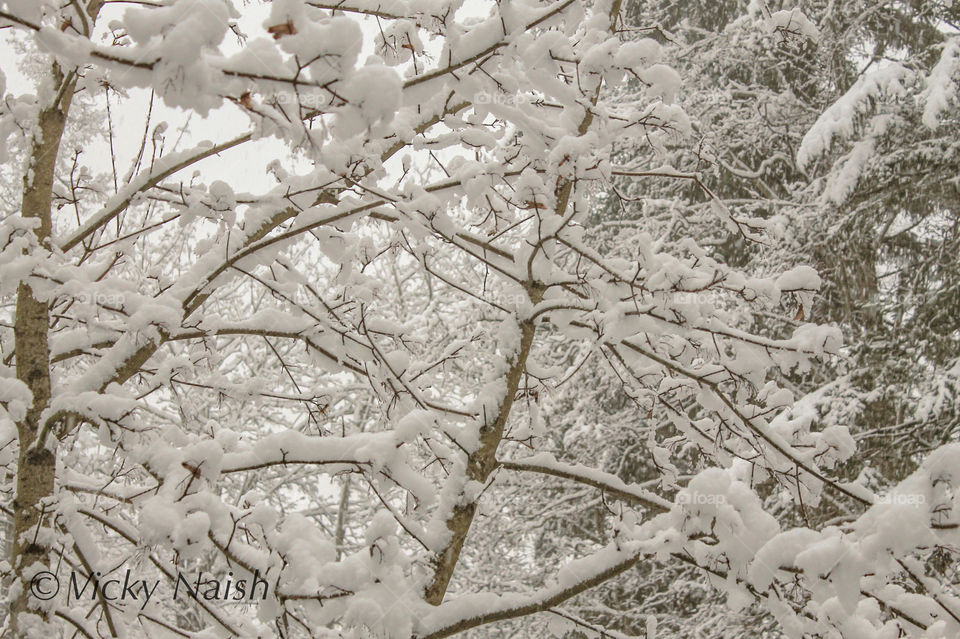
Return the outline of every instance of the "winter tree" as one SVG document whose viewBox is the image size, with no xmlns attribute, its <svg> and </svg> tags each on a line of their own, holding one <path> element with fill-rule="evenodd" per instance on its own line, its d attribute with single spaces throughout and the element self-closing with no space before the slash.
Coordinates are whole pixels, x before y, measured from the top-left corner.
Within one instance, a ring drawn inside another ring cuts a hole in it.
<svg viewBox="0 0 960 639">
<path fill-rule="evenodd" d="M 939 390 L 827 392 L 855 351 L 881 333 L 885 312 L 851 336 L 848 316 L 817 319 L 822 289 L 832 314 L 842 278 L 827 279 L 816 236 L 791 252 L 784 229 L 816 232 L 817 210 L 864 220 L 900 191 L 858 189 L 901 161 L 944 173 L 933 140 L 951 149 L 939 123 L 955 117 L 960 50 L 948 3 L 873 9 L 873 3 L 711 3 L 703 21 L 683 3 L 622 4 L 621 0 L 391 0 L 234 2 L 230 0 L 0 0 L 4 63 L 0 81 L 0 297 L 0 438 L 5 477 L 4 637 L 310 637 L 436 639 L 453 636 L 690 637 L 682 610 L 665 608 L 657 587 L 679 575 L 734 613 L 750 608 L 769 637 L 948 637 L 960 633 L 960 601 L 955 574 L 960 537 L 960 446 L 943 423 L 898 474 L 851 473 L 863 418 L 841 404 L 871 398 L 913 406 L 919 423 L 951 406 L 958 360 L 948 335 L 919 359 L 924 379 L 944 381 Z M 742 55 L 795 56 L 781 76 L 749 78 L 740 114 L 777 96 L 786 113 L 804 112 L 800 144 L 725 138 L 716 163 L 704 143 L 706 85 L 726 75 L 683 54 L 708 33 Z M 957 193 L 943 186 L 932 209 L 904 207 L 903 220 L 930 218 L 914 242 L 948 246 Z M 837 34 L 854 32 L 860 20 L 872 25 L 858 42 L 876 45 L 875 69 L 853 81 L 841 73 L 859 53 Z M 920 35 L 890 36 L 885 10 L 926 19 Z M 916 120 L 930 130 L 899 147 L 892 135 Z M 915 321 L 948 328 L 956 315 L 942 306 Z M 625 225 L 613 206 L 639 206 L 646 219 Z M 946 267 L 929 269 L 930 288 L 955 281 Z M 756 185 L 771 170 L 783 180 L 771 190 Z M 817 413 L 823 394 L 830 394 L 830 420 Z M 817 47 L 842 41 L 826 59 Z M 877 285 L 873 299 L 899 294 Z"/>
<path fill-rule="evenodd" d="M 768 220 L 776 241 L 755 243 L 721 231 L 695 181 L 636 182 L 625 179 L 604 194 L 591 222 L 607 251 L 632 233 L 651 232 L 667 244 L 692 236 L 726 262 L 753 273 L 788 268 L 799 260 L 815 266 L 824 282 L 812 314 L 818 322 L 836 322 L 845 336 L 841 356 L 779 380 L 801 400 L 794 410 L 803 410 L 815 429 L 846 425 L 858 444 L 858 453 L 837 467 L 838 477 L 859 479 L 881 494 L 910 474 L 930 451 L 958 437 L 957 319 L 957 243 L 956 133 L 950 101 L 931 125 L 922 123 L 930 92 L 941 83 L 933 73 L 950 52 L 959 10 L 936 2 L 887 5 L 854 2 L 802 4 L 805 15 L 818 26 L 817 38 L 802 37 L 798 27 L 779 29 L 766 18 L 784 5 L 759 4 L 752 13 L 746 2 L 688 4 L 666 1 L 626 5 L 632 23 L 659 25 L 653 36 L 671 44 L 665 58 L 684 78 L 682 101 L 699 144 L 676 144 L 659 154 L 626 141 L 617 152 L 626 161 L 669 165 L 695 175 L 731 209 Z M 756 605 L 732 615 L 720 597 L 683 565 L 641 567 L 612 588 L 576 601 L 582 614 L 626 633 L 639 632 L 650 609 L 661 618 L 661 634 L 702 637 L 762 636 L 773 631 L 771 619 Z M 556 419 L 554 448 L 561 452 L 575 440 L 578 451 L 627 481 L 651 481 L 659 475 L 654 460 L 629 454 L 638 434 L 658 423 L 616 401 L 614 384 L 572 405 L 564 404 Z M 820 135 L 833 119 L 818 117 L 846 92 L 857 92 L 857 79 L 896 63 L 908 72 L 903 81 L 872 95 L 840 130 L 828 149 L 800 168 L 797 150 Z M 842 498 L 791 509 L 777 517 L 807 526 L 850 520 L 859 512 L 859 505 Z M 795 306 L 776 314 L 752 311 L 744 326 L 770 336 L 798 324 Z M 588 439 L 572 440 L 581 419 L 582 412 L 602 415 L 615 438 L 592 450 Z M 924 556 L 929 576 L 957 587 L 956 561 L 940 548 Z M 605 506 L 599 501 L 563 534 L 580 537 Z M 781 508 L 777 493 L 761 493 L 767 508 Z M 873 116 L 888 123 L 882 133 L 872 129 Z M 686 473 L 699 462 L 693 457 L 677 467 Z"/>
</svg>

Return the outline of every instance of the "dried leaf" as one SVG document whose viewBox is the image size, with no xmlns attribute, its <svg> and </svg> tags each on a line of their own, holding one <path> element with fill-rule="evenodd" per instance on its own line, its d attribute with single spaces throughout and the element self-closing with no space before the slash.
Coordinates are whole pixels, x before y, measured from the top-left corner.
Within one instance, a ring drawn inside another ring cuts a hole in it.
<svg viewBox="0 0 960 639">
<path fill-rule="evenodd" d="M 543 210 L 547 209 L 547 206 L 534 200 L 526 200 L 522 208 L 527 209 L 534 209 Z"/>
<path fill-rule="evenodd" d="M 278 40 L 283 37 L 289 35 L 296 35 L 297 31 L 292 21 L 288 21 L 285 23 L 269 26 L 267 32 L 272 34 L 274 39 Z"/>
<path fill-rule="evenodd" d="M 316 206 L 320 204 L 337 204 L 338 200 L 335 194 L 330 191 L 326 190 L 322 190 L 317 197 L 312 206 Z"/>
</svg>

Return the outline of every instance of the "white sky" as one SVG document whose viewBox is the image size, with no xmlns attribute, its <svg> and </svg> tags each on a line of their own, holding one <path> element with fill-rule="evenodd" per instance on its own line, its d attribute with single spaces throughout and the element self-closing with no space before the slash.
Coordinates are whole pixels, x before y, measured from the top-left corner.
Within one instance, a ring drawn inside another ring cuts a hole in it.
<svg viewBox="0 0 960 639">
<path fill-rule="evenodd" d="M 243 144 L 216 157 L 207 159 L 173 177 L 178 180 L 189 181 L 193 169 L 202 171 L 205 183 L 221 178 L 246 193 L 261 194 L 276 186 L 276 181 L 266 170 L 267 164 L 278 157 L 288 162 L 292 155 L 285 143 L 272 137 Z M 164 152 L 190 148 L 205 140 L 218 143 L 248 132 L 253 126 L 240 108 L 228 102 L 205 118 L 166 106 L 158 98 L 154 103 L 149 132 L 161 122 L 167 122 Z M 127 99 L 119 101 L 111 94 L 111 113 L 114 129 L 114 146 L 117 156 L 117 171 L 121 179 L 132 163 L 143 135 L 149 92 L 145 90 L 129 90 Z M 14 94 L 30 94 L 35 92 L 34 84 L 19 70 L 20 56 L 11 45 L 11 37 L 29 37 L 10 29 L 0 30 L 0 67 L 7 79 L 7 92 Z M 110 158 L 103 95 L 97 96 L 96 106 L 102 110 L 103 123 L 102 138 L 85 149 L 80 161 L 96 172 L 110 172 Z M 244 3 L 241 8 L 240 30 L 250 38 L 269 37 L 264 26 L 269 17 L 270 3 Z M 359 21 L 364 34 L 364 46 L 360 58 L 361 62 L 373 52 L 373 42 L 379 31 L 376 20 L 362 17 Z M 490 9 L 490 0 L 466 0 L 457 14 L 458 19 L 487 15 Z M 118 3 L 106 5 L 98 19 L 99 31 L 105 31 L 109 22 L 122 16 L 133 5 Z M 235 53 L 240 47 L 235 36 L 228 32 L 222 46 L 224 54 Z M 439 41 L 425 41 L 426 50 L 435 55 L 439 53 Z M 176 148 L 170 148 L 180 135 L 179 131 L 189 119 L 189 125 Z M 149 137 L 146 152 L 149 161 L 150 144 Z M 297 169 L 308 170 L 308 165 Z"/>
<path fill-rule="evenodd" d="M 230 177 L 230 183 L 243 185 L 243 190 L 252 193 L 262 193 L 275 186 L 276 182 L 264 169 L 273 158 L 290 158 L 286 145 L 273 138 L 251 142 L 203 161 L 175 177 L 187 181 L 194 167 L 204 172 L 205 182 Z M 165 153 L 174 150 L 171 146 L 180 134 L 179 129 L 189 120 L 189 126 L 175 150 L 187 149 L 205 140 L 221 142 L 251 130 L 251 122 L 241 109 L 229 102 L 204 118 L 181 109 L 169 108 L 158 99 L 154 102 L 150 131 L 163 121 L 167 123 Z M 129 98 L 118 103 L 117 96 L 111 94 L 111 107 L 118 172 L 122 177 L 132 161 L 142 139 L 150 91 L 135 89 L 128 91 Z M 34 84 L 21 72 L 17 54 L 10 41 L 14 37 L 22 37 L 9 30 L 0 31 L 0 66 L 7 80 L 7 92 L 14 94 L 30 94 L 35 92 Z M 263 24 L 269 13 L 269 5 L 244 6 L 240 29 L 252 38 L 266 36 Z M 109 147 L 106 141 L 106 112 L 103 111 L 103 142 L 85 150 L 82 161 L 96 171 L 110 171 Z M 97 23 L 103 25 L 120 16 L 129 5 L 120 4 L 106 7 Z M 224 42 L 225 53 L 231 53 L 239 48 L 234 36 L 229 33 Z M 97 107 L 104 109 L 103 94 L 97 97 Z M 151 147 L 148 140 L 147 153 Z"/>
</svg>

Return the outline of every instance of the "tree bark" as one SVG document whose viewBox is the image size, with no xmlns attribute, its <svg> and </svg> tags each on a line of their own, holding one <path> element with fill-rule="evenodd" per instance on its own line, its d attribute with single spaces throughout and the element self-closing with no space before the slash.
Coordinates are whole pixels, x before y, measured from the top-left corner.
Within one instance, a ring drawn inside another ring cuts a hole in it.
<svg viewBox="0 0 960 639">
<path fill-rule="evenodd" d="M 506 376 L 506 389 L 497 413 L 493 420 L 481 426 L 479 447 L 467 457 L 466 477 L 484 485 L 497 464 L 496 454 L 523 375 L 535 332 L 535 325 L 531 319 L 520 322 L 521 332 L 520 346 Z M 475 499 L 456 504 L 446 522 L 451 537 L 443 549 L 434 559 L 434 571 L 433 576 L 424 593 L 426 601 L 433 605 L 439 605 L 442 601 L 459 558 L 479 502 Z M 534 289 L 532 296 L 539 302 L 540 289 Z"/>
<path fill-rule="evenodd" d="M 494 421 L 481 426 L 480 448 L 468 455 L 466 473 L 468 479 L 484 484 L 497 464 L 496 454 L 523 374 L 533 341 L 536 328 L 532 320 L 521 321 L 521 344 L 506 377 L 506 391 Z M 478 506 L 477 499 L 456 504 L 446 522 L 451 537 L 443 549 L 434 557 L 432 578 L 424 590 L 424 600 L 435 606 L 441 604 L 453 574 Z M 556 198 L 555 213 L 560 216 L 566 215 L 574 187 L 573 181 L 564 179 L 558 184 L 554 194 Z M 526 290 L 534 307 L 542 300 L 544 289 L 540 283 L 533 281 L 532 272 Z M 613 0 L 609 14 L 611 34 L 615 33 L 622 0 Z M 578 128 L 579 136 L 585 135 L 593 121 L 593 114 L 588 108 Z M 598 83 L 591 97 L 591 104 L 596 105 L 602 84 Z"/>
<path fill-rule="evenodd" d="M 30 389 L 33 399 L 24 419 L 17 423 L 19 454 L 15 497 L 13 501 L 14 517 L 11 563 L 14 581 L 10 606 L 10 626 L 14 639 L 25 635 L 24 623 L 31 607 L 30 578 L 38 568 L 36 564 L 45 565 L 48 551 L 42 532 L 44 522 L 52 507 L 56 461 L 56 438 L 49 438 L 49 445 L 33 446 L 42 427 L 41 419 L 50 402 L 51 392 L 50 356 L 48 340 L 50 313 L 48 301 L 38 298 L 27 279 L 18 286 L 14 333 L 17 378 Z M 29 165 L 23 180 L 22 217 L 40 222 L 34 230 L 41 252 L 50 248 L 52 227 L 51 208 L 54 177 L 57 157 L 75 85 L 74 75 L 65 76 L 56 63 L 52 70 L 57 101 L 40 111 L 38 123 L 39 134 L 32 144 Z"/>
</svg>

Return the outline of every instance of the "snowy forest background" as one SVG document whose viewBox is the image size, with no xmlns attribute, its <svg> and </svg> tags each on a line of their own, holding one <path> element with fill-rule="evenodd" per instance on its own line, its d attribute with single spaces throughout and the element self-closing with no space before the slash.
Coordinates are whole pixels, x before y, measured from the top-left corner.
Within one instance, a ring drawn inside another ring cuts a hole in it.
<svg viewBox="0 0 960 639">
<path fill-rule="evenodd" d="M 0 463 L 5 637 L 595 638 L 947 638 L 960 636 L 960 49 L 960 4 L 954 0 L 39 0 L 0 0 Z M 246 603 L 171 598 L 177 572 L 268 576 L 270 597 Z M 152 601 L 68 600 L 65 575 L 124 574 L 162 581 Z M 31 587 L 45 570 L 61 578 L 61 592 L 49 599 Z"/>
</svg>

